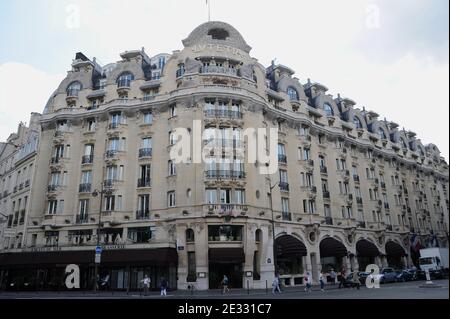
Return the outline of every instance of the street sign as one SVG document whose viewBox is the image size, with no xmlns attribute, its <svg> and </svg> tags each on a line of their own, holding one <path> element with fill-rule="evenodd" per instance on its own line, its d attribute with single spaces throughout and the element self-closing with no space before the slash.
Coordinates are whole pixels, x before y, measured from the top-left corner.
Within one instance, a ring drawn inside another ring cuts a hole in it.
<svg viewBox="0 0 450 319">
<path fill-rule="evenodd" d="M 96 254 L 101 254 L 102 252 L 102 247 L 101 246 L 97 246 L 95 250 Z"/>
<path fill-rule="evenodd" d="M 101 254 L 97 254 L 96 252 L 95 257 L 95 264 L 100 264 L 101 262 Z"/>
</svg>

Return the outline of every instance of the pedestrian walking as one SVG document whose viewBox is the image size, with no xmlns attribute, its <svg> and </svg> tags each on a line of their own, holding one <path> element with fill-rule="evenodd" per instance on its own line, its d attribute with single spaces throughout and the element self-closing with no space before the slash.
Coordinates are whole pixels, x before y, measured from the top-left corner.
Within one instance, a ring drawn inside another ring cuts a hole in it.
<svg viewBox="0 0 450 319">
<path fill-rule="evenodd" d="M 280 292 L 281 294 L 280 283 L 278 276 L 276 276 L 273 281 L 272 284 L 272 294 L 275 294 L 278 290 L 279 294 Z"/>
<path fill-rule="evenodd" d="M 167 296 L 167 279 L 166 281 L 165 277 L 162 277 L 160 281 L 160 284 L 161 296 Z"/>
<path fill-rule="evenodd" d="M 307 272 L 304 278 L 305 286 L 305 292 L 311 293 L 310 292 L 312 291 L 311 287 L 312 289 L 312 281 L 310 275 L 310 274 L 311 273 Z"/>
<path fill-rule="evenodd" d="M 332 285 L 334 285 L 336 282 L 336 273 L 333 268 L 332 270 L 331 268 L 330 275 Z"/>
<path fill-rule="evenodd" d="M 357 270 L 356 269 L 353 273 L 353 278 L 352 276 L 354 287 L 356 287 L 359 291 L 360 287 L 360 279 L 359 274 Z"/>
<path fill-rule="evenodd" d="M 340 273 L 340 277 L 338 274 L 339 285 L 339 289 L 344 288 L 345 288 L 345 282 L 346 272 L 344 268 L 343 268 Z"/>
<path fill-rule="evenodd" d="M 322 292 L 326 291 L 324 290 L 325 284 L 325 276 L 323 272 L 322 270 L 319 275 L 320 288 Z"/>
<path fill-rule="evenodd" d="M 221 280 L 222 290 L 222 294 L 226 294 L 224 293 L 229 292 L 229 287 L 228 289 L 229 284 L 229 280 L 227 276 L 225 275 L 224 274 L 222 281 Z"/>
<path fill-rule="evenodd" d="M 151 282 L 151 279 L 147 276 L 149 275 L 145 275 L 145 276 L 141 281 L 143 284 L 144 296 L 148 296 L 146 295 L 148 294 Z"/>
</svg>

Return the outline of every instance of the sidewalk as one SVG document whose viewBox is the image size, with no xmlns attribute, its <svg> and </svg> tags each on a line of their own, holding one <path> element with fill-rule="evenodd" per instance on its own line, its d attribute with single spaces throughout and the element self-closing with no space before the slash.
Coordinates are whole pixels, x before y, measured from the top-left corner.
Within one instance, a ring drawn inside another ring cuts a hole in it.
<svg viewBox="0 0 450 319">
<path fill-rule="evenodd" d="M 55 298 L 57 299 L 61 297 L 68 298 L 98 298 L 102 299 L 115 298 L 153 298 L 160 297 L 160 293 L 157 291 L 150 291 L 147 296 L 144 296 L 142 291 L 132 291 L 128 292 L 118 291 L 99 292 L 85 291 L 78 291 L 42 292 L 34 292 L 0 292 L 0 298 L 30 298 L 34 297 L 41 298 Z M 189 291 L 183 290 L 177 290 L 173 291 L 167 291 L 168 297 L 183 298 L 187 298 L 191 297 L 196 298 L 200 297 L 201 298 L 222 297 L 222 291 L 220 290 Z M 264 296 L 272 296 L 272 287 L 269 287 L 266 292 L 266 289 L 231 289 L 225 296 L 254 296 L 258 298 L 264 298 Z M 286 294 L 304 292 L 304 286 L 299 286 L 295 287 L 282 287 L 282 293 Z M 334 285 L 329 285 L 325 286 L 325 290 L 333 290 L 338 289 L 338 284 Z M 320 287 L 316 285 L 317 286 L 313 286 L 312 291 L 320 291 Z"/>
</svg>

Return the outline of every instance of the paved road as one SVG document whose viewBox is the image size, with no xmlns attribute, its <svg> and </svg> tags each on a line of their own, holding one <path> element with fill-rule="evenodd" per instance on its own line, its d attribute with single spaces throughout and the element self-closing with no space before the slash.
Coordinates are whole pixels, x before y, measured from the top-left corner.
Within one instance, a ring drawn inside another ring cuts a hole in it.
<svg viewBox="0 0 450 319">
<path fill-rule="evenodd" d="M 381 285 L 381 289 L 368 289 L 364 286 L 359 290 L 347 288 L 345 289 L 337 289 L 337 286 L 327 286 L 325 292 L 321 292 L 316 286 L 311 293 L 306 293 L 300 288 L 293 288 L 285 289 L 282 294 L 273 295 L 264 291 L 252 290 L 249 295 L 246 290 L 236 290 L 224 296 L 218 291 L 198 291 L 193 296 L 184 291 L 169 292 L 167 297 L 162 297 L 153 292 L 146 297 L 139 295 L 139 293 L 100 293 L 96 294 L 90 293 L 19 293 L 0 293 L 0 299 L 145 299 L 159 299 L 163 298 L 170 299 L 220 299 L 449 299 L 449 280 L 439 280 L 433 282 L 442 286 L 441 288 L 420 288 L 419 286 L 425 282 L 420 281 L 404 283 L 398 283 Z"/>
</svg>

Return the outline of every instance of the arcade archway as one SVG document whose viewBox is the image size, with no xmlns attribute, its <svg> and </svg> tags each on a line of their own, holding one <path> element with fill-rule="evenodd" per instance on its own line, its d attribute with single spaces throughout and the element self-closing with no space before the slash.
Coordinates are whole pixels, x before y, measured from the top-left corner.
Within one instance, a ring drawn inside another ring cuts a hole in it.
<svg viewBox="0 0 450 319">
<path fill-rule="evenodd" d="M 360 272 L 361 271 L 365 271 L 366 267 L 371 264 L 376 264 L 376 258 L 381 255 L 376 245 L 369 241 L 365 239 L 362 239 L 357 242 L 356 246 L 357 258 Z"/>
</svg>

